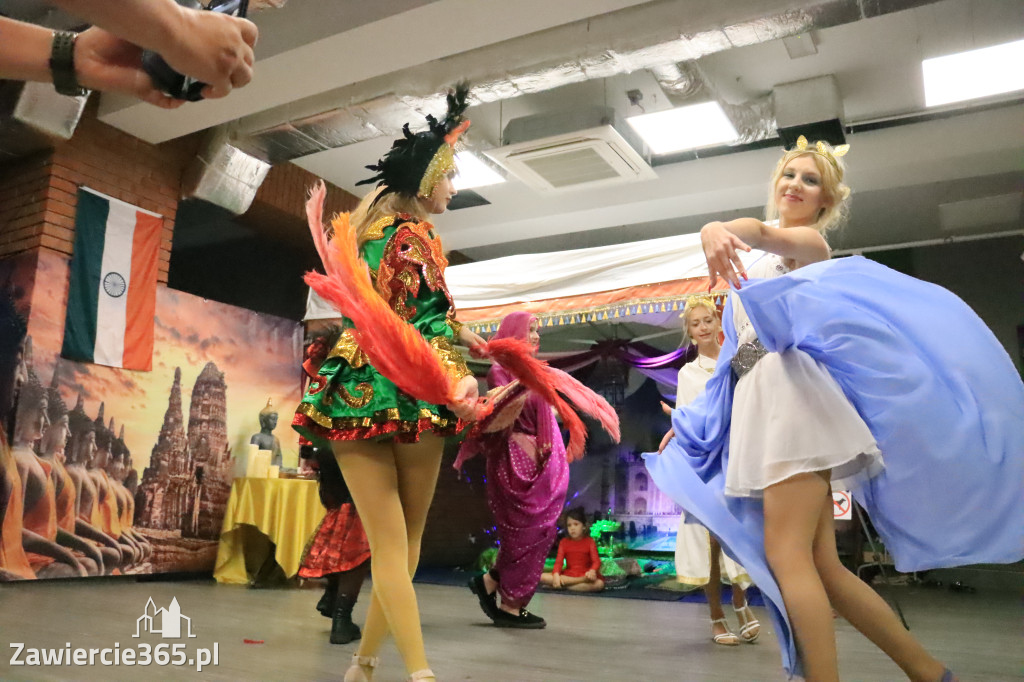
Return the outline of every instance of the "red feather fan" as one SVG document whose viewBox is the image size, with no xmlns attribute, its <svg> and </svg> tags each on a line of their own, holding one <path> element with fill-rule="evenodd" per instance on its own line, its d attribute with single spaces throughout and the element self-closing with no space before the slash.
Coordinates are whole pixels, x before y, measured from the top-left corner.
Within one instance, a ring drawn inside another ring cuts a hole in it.
<svg viewBox="0 0 1024 682">
<path fill-rule="evenodd" d="M 571 434 L 567 450 L 567 458 L 570 462 L 582 457 L 586 436 L 586 427 L 576 414 L 559 394 L 563 394 L 578 408 L 599 421 L 617 443 L 620 437 L 618 418 L 613 409 L 603 398 L 564 372 L 551 367 L 533 356 L 533 349 L 529 344 L 514 338 L 493 339 L 485 345 L 485 353 L 516 377 L 525 386 L 555 408 Z"/>
</svg>

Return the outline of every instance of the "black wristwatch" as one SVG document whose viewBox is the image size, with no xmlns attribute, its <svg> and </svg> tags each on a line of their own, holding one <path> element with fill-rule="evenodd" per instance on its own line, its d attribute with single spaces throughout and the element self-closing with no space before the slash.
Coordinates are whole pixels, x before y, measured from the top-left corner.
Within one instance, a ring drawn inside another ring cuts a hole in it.
<svg viewBox="0 0 1024 682">
<path fill-rule="evenodd" d="M 88 94 L 89 90 L 85 89 L 79 84 L 74 64 L 74 45 L 78 34 L 70 31 L 54 31 L 50 58 L 49 63 L 53 84 L 57 93 L 67 96 L 78 97 Z"/>
</svg>

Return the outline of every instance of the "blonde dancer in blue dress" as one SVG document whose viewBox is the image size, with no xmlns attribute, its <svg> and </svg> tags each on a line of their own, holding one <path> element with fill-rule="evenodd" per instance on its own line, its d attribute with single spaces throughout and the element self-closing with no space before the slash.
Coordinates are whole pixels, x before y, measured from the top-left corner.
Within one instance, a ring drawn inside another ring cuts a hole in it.
<svg viewBox="0 0 1024 682">
<path fill-rule="evenodd" d="M 773 177 L 770 208 L 778 210 L 778 229 L 753 218 L 707 224 L 700 234 L 712 277 L 723 276 L 736 291 L 722 316 L 726 340 L 715 372 L 697 401 L 673 412 L 673 429 L 662 443 L 662 454 L 646 456 L 647 465 L 656 484 L 715 534 L 728 554 L 745 566 L 765 597 L 778 634 L 785 669 L 818 682 L 839 680 L 831 606 L 898 664 L 911 680 L 950 682 L 956 678 L 906 631 L 882 599 L 840 564 L 835 547 L 829 489 L 831 480 L 850 480 L 854 497 L 867 511 L 902 572 L 975 563 L 1010 563 L 1024 559 L 1024 386 L 1007 353 L 976 314 L 952 293 L 858 257 L 832 260 L 822 233 L 840 214 L 849 190 L 842 184 L 844 147 L 834 150 L 823 142 L 811 147 L 802 139 L 781 158 Z M 736 252 L 754 247 L 770 253 L 751 274 L 767 278 L 748 282 Z M 950 518 L 944 500 L 957 499 L 955 518 Z"/>
</svg>

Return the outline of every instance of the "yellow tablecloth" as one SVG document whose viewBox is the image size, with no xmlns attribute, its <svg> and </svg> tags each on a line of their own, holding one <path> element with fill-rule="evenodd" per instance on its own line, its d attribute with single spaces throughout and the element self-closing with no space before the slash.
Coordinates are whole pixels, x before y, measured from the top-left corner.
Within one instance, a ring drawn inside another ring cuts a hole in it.
<svg viewBox="0 0 1024 682">
<path fill-rule="evenodd" d="M 233 483 L 222 527 L 214 573 L 217 582 L 233 584 L 249 584 L 245 561 L 248 555 L 253 566 L 253 552 L 266 551 L 266 543 L 247 542 L 248 526 L 254 527 L 276 546 L 275 559 L 289 578 L 297 574 L 305 545 L 316 530 L 325 513 L 318 496 L 317 482 L 310 480 L 284 479 L 238 478 Z M 255 565 L 260 563 L 257 557 Z"/>
</svg>

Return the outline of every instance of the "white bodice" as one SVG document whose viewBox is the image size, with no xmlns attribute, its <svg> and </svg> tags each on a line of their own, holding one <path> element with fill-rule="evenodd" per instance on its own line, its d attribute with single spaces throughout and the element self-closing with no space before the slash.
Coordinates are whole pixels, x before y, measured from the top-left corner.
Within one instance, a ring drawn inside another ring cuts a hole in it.
<svg viewBox="0 0 1024 682">
<path fill-rule="evenodd" d="M 769 253 L 767 253 L 746 270 L 750 278 L 770 279 L 789 273 L 790 269 L 785 266 L 783 257 Z M 741 300 L 738 296 L 734 296 L 733 305 L 733 319 L 739 345 L 756 340 L 756 333 L 746 313 Z"/>
</svg>

